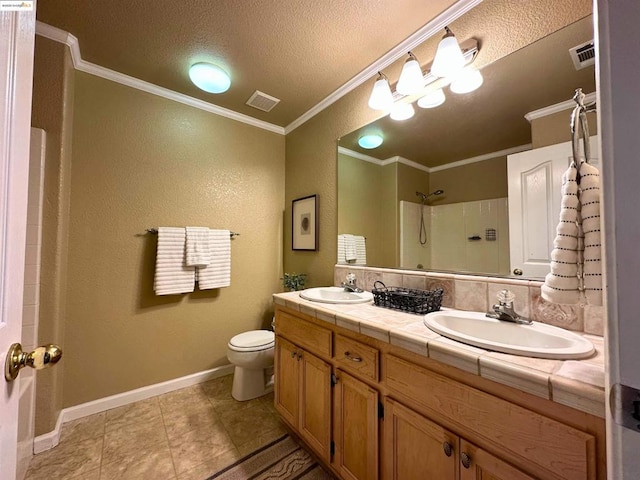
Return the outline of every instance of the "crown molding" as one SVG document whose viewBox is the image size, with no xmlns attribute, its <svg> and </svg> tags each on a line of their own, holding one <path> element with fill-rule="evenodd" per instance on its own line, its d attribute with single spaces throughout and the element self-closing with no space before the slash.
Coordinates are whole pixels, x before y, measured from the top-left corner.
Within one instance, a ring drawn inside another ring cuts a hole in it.
<svg viewBox="0 0 640 480">
<path fill-rule="evenodd" d="M 482 2 L 482 0 L 461 0 L 439 15 L 376 61 L 367 67 L 316 105 L 285 127 L 285 135 L 289 133 L 365 82 L 371 80 L 378 71 L 382 70 L 404 56 L 409 51 L 413 49 L 454 21 Z"/>
<path fill-rule="evenodd" d="M 394 156 L 387 159 L 382 162 L 382 165 L 385 166 L 392 163 L 400 163 L 422 171 L 429 173 L 431 172 L 431 169 L 428 167 L 411 160 L 405 158 L 400 156 Z"/>
<path fill-rule="evenodd" d="M 571 109 L 575 108 L 576 104 L 575 100 L 568 100 L 563 102 L 552 105 L 528 113 L 524 116 L 530 123 L 534 120 L 540 118 Z M 585 95 L 584 104 L 591 103 L 596 101 L 596 91 Z"/>
<path fill-rule="evenodd" d="M 70 33 L 39 21 L 36 22 L 36 34 L 49 39 L 69 46 L 73 63 L 75 69 L 87 73 L 139 90 L 171 100 L 221 116 L 282 135 L 286 134 L 284 128 L 201 100 L 165 88 L 115 71 L 84 60 L 81 57 L 78 39 Z"/>
<path fill-rule="evenodd" d="M 454 162 L 430 168 L 431 173 L 458 167 L 474 163 L 485 161 L 499 157 L 521 152 L 532 148 L 532 144 L 526 144 L 524 145 L 518 146 L 469 158 Z"/>
<path fill-rule="evenodd" d="M 338 153 L 354 158 L 381 166 L 383 165 L 383 161 L 371 156 L 354 151 L 338 145 Z"/>
</svg>

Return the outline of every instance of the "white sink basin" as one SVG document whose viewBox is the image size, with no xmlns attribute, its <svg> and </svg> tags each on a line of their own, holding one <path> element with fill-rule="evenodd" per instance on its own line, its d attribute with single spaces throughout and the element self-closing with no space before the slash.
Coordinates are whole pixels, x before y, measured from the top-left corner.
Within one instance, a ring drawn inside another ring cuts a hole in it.
<svg viewBox="0 0 640 480">
<path fill-rule="evenodd" d="M 346 291 L 341 287 L 318 287 L 306 289 L 300 292 L 300 297 L 307 300 L 323 303 L 342 304 L 353 304 L 369 302 L 373 300 L 373 294 L 367 291 L 359 293 Z"/>
<path fill-rule="evenodd" d="M 486 317 L 484 313 L 457 311 L 440 311 L 429 314 L 424 317 L 424 322 L 427 327 L 444 336 L 461 342 L 482 348 L 511 354 L 550 359 L 572 359 L 589 357 L 595 350 L 592 344 L 585 338 L 576 334 L 557 327 L 537 322 L 530 325 L 517 324 Z"/>
</svg>

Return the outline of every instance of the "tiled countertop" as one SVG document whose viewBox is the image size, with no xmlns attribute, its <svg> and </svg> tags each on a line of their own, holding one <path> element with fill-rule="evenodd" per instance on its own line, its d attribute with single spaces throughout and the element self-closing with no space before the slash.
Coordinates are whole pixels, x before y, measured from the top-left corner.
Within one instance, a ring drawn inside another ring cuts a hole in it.
<svg viewBox="0 0 640 480">
<path fill-rule="evenodd" d="M 493 352 L 448 339 L 432 331 L 423 324 L 423 316 L 409 314 L 365 304 L 350 305 L 315 303 L 301 299 L 298 292 L 273 294 L 275 303 L 349 330 L 395 345 L 474 374 L 603 418 L 605 417 L 604 362 L 604 344 L 601 336 L 582 334 L 595 345 L 596 352 L 592 357 L 581 360 L 548 360 Z"/>
</svg>

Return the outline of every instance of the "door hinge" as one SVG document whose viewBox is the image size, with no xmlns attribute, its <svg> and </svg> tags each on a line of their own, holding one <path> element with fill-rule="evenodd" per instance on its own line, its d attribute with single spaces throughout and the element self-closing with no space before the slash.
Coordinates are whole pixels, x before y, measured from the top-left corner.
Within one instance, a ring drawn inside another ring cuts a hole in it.
<svg viewBox="0 0 640 480">
<path fill-rule="evenodd" d="M 382 402 L 378 402 L 378 417 L 379 419 L 383 419 L 384 417 L 384 406 Z"/>
<path fill-rule="evenodd" d="M 331 375 L 331 380 L 330 378 L 331 383 L 331 387 L 334 387 L 338 382 L 338 378 L 333 372 Z"/>
<path fill-rule="evenodd" d="M 336 442 L 332 441 L 330 443 L 330 455 L 332 458 L 335 454 L 335 443 Z"/>
<path fill-rule="evenodd" d="M 640 390 L 623 384 L 614 384 L 610 393 L 610 406 L 614 419 L 617 424 L 636 432 L 640 432 Z"/>
</svg>

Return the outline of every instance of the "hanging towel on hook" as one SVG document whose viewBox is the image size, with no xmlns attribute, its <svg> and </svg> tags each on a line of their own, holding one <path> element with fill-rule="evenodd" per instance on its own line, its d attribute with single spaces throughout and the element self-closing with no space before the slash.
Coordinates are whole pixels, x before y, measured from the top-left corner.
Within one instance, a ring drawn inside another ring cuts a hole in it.
<svg viewBox="0 0 640 480">
<path fill-rule="evenodd" d="M 587 162 L 582 162 L 579 168 L 580 184 L 580 197 L 582 228 L 584 236 L 583 271 L 583 281 L 585 297 L 588 304 L 598 306 L 603 304 L 603 291 L 601 249 L 602 240 L 601 235 L 600 206 L 600 178 L 598 169 Z"/>
</svg>

